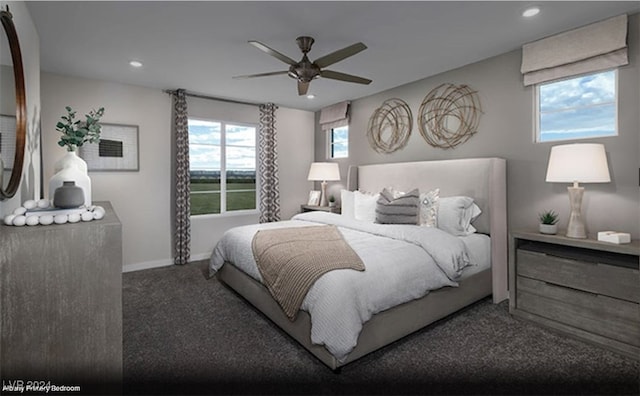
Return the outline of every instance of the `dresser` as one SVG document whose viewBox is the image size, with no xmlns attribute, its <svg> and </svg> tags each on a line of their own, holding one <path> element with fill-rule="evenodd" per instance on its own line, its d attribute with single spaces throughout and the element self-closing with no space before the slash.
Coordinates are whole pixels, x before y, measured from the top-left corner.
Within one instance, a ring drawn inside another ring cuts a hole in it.
<svg viewBox="0 0 640 396">
<path fill-rule="evenodd" d="M 573 239 L 558 235 L 546 235 L 535 232 L 519 231 L 511 233 L 509 277 L 510 301 L 510 312 L 513 316 L 534 322 L 549 328 L 640 360 L 640 274 L 639 270 L 640 244 L 636 239 L 630 244 L 615 244 L 589 239 Z"/>
<path fill-rule="evenodd" d="M 72 224 L 16 227 L 0 225 L 0 376 L 4 381 L 23 380 L 50 381 L 51 385 L 81 387 L 79 394 L 96 393 L 121 393 L 122 369 L 122 242 L 121 223 L 109 202 L 96 202 L 107 210 L 104 219 Z"/>
</svg>

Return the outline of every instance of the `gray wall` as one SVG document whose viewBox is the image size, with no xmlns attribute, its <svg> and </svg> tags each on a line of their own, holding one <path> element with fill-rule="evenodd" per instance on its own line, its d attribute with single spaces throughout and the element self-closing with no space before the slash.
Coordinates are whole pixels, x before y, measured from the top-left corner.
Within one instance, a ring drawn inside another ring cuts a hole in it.
<svg viewBox="0 0 640 396">
<path fill-rule="evenodd" d="M 173 252 L 171 212 L 172 177 L 171 156 L 171 97 L 160 90 L 118 83 L 42 73 L 43 176 L 46 187 L 53 174 L 53 165 L 66 152 L 55 143 L 60 137 L 54 126 L 68 104 L 83 115 L 92 108 L 105 107 L 103 122 L 139 125 L 140 168 L 139 172 L 90 172 L 92 183 L 92 200 L 97 201 L 110 201 L 121 220 L 123 229 L 123 261 L 125 271 L 171 265 Z M 281 204 L 283 217 L 289 217 L 298 210 L 301 202 L 306 202 L 311 185 L 305 177 L 313 157 L 313 112 L 281 108 L 277 112 L 281 185 Z M 228 228 L 257 222 L 258 215 L 198 216 L 192 219 L 192 237 L 191 259 L 197 260 L 209 257 L 217 241 Z M 246 106 L 188 98 L 189 115 L 204 117 L 220 117 L 226 120 L 258 123 L 258 112 L 256 106 Z"/>
<path fill-rule="evenodd" d="M 8 5 L 13 17 L 21 49 L 25 81 L 27 116 L 27 134 L 25 156 L 23 167 L 23 176 L 19 190 L 13 198 L 5 201 L 0 201 L 0 218 L 11 212 L 22 204 L 25 200 L 39 198 L 40 194 L 40 90 L 40 47 L 38 34 L 25 3 L 21 2 L 9 2 L 1 1 L 0 6 L 4 9 Z M 9 178 L 10 174 L 6 172 L 5 177 Z"/>
<path fill-rule="evenodd" d="M 349 149 L 349 159 L 338 160 L 343 177 L 341 183 L 332 183 L 330 192 L 339 195 L 339 188 L 346 183 L 347 165 L 494 156 L 508 159 L 508 216 L 511 229 L 537 227 L 537 213 L 545 209 L 553 209 L 561 213 L 560 228 L 567 227 L 569 207 L 566 185 L 544 182 L 550 146 L 563 143 L 534 143 L 533 110 L 533 87 L 523 87 L 520 70 L 521 50 L 510 52 L 374 95 L 352 101 Z M 640 165 L 640 69 L 638 65 L 640 50 L 639 13 L 629 17 L 629 52 L 630 64 L 619 69 L 619 136 L 581 141 L 603 143 L 607 152 L 612 182 L 607 184 L 585 184 L 586 191 L 583 203 L 583 212 L 589 231 L 614 230 L 631 232 L 634 238 L 640 238 L 640 205 L 638 181 L 638 169 Z M 416 122 L 418 109 L 425 95 L 432 89 L 445 82 L 469 85 L 478 91 L 484 113 L 480 121 L 478 133 L 465 143 L 453 149 L 445 150 L 431 147 L 421 137 Z M 413 132 L 408 144 L 403 150 L 392 154 L 378 154 L 370 147 L 365 133 L 370 114 L 386 100 L 394 97 L 401 98 L 409 104 L 414 116 Z M 326 160 L 326 134 L 317 126 L 318 114 L 316 112 L 315 161 Z"/>
</svg>

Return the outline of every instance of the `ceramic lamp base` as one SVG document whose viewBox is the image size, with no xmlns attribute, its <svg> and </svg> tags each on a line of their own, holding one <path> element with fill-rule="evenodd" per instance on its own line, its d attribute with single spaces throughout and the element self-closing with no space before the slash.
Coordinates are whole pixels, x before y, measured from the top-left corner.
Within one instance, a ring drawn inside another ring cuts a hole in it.
<svg viewBox="0 0 640 396">
<path fill-rule="evenodd" d="M 587 238 L 586 227 L 581 214 L 581 208 L 584 191 L 584 187 L 568 187 L 571 210 L 569 221 L 566 234 L 566 237 L 582 239 Z"/>
</svg>

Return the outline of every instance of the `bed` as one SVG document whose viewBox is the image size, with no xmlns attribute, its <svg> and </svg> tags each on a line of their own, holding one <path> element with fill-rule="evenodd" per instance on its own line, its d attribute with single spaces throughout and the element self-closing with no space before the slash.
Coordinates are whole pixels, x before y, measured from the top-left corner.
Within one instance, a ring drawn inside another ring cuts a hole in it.
<svg viewBox="0 0 640 396">
<path fill-rule="evenodd" d="M 471 159 L 414 162 L 368 165 L 349 168 L 349 189 L 374 192 L 390 187 L 403 191 L 417 188 L 421 191 L 439 189 L 441 197 L 460 196 L 471 196 L 482 212 L 472 223 L 479 235 L 461 239 L 466 247 L 485 245 L 486 265 L 469 267 L 459 271 L 460 277 L 451 284 L 429 291 L 424 295 L 381 310 L 370 315 L 359 314 L 364 318 L 352 347 L 339 351 L 329 343 L 330 338 L 318 343 L 317 328 L 321 326 L 318 311 L 306 306 L 298 312 L 294 320 L 290 320 L 257 276 L 243 265 L 236 265 L 230 257 L 236 257 L 239 263 L 240 248 L 235 248 L 236 252 L 224 252 L 224 243 L 219 243 L 212 256 L 210 270 L 221 281 L 243 297 L 330 368 L 335 370 L 490 295 L 495 304 L 507 298 L 507 229 L 506 206 L 506 161 L 499 158 L 477 158 Z M 289 225 L 302 226 L 308 223 L 335 223 L 342 231 L 346 239 L 357 239 L 361 232 L 386 233 L 397 243 L 398 235 L 413 234 L 392 226 L 352 224 L 351 220 L 339 215 L 316 212 L 294 216 L 292 222 L 275 223 L 231 230 L 222 238 L 230 240 L 236 235 L 245 234 L 245 247 L 248 242 L 247 235 L 259 228 L 275 228 Z M 308 300 L 327 298 L 330 303 L 333 296 L 322 296 L 325 274 L 309 292 Z M 337 317 L 335 328 L 350 328 L 345 318 Z M 432 234 L 446 239 L 441 231 L 433 230 Z M 427 251 L 427 256 L 433 256 L 438 262 L 437 252 Z"/>
</svg>

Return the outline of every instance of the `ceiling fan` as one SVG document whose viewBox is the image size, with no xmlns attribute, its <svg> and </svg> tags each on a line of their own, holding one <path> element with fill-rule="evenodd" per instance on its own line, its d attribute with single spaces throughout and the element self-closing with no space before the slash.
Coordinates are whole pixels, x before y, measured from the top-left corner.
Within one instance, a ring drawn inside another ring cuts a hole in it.
<svg viewBox="0 0 640 396">
<path fill-rule="evenodd" d="M 310 50 L 315 40 L 311 37 L 306 36 L 302 36 L 295 39 L 303 55 L 302 59 L 298 62 L 258 41 L 249 41 L 250 44 L 289 65 L 291 65 L 287 71 L 279 71 L 232 77 L 235 79 L 242 79 L 287 74 L 298 81 L 297 86 L 299 95 L 304 95 L 307 93 L 311 80 L 320 77 L 361 84 L 369 84 L 372 80 L 348 74 L 322 69 L 356 54 L 367 48 L 364 44 L 360 42 L 336 51 L 321 57 L 312 62 L 308 58 L 307 54 Z"/>
</svg>

